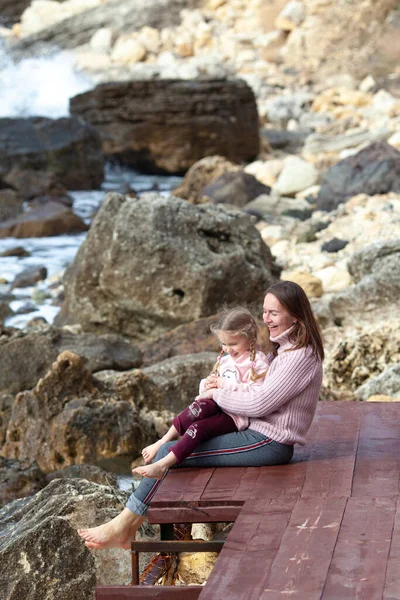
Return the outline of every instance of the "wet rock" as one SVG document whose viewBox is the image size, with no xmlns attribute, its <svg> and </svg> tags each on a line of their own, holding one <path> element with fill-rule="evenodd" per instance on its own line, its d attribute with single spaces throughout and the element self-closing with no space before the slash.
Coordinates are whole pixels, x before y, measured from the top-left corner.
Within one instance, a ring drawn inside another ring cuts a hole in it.
<svg viewBox="0 0 400 600">
<path fill-rule="evenodd" d="M 8 257 L 13 256 L 23 258 L 21 257 L 26 257 L 30 256 L 30 253 L 20 246 L 19 246 L 4 251 L 0 253 L 0 257 Z"/>
<path fill-rule="evenodd" d="M 0 182 L 15 189 L 26 199 L 45 194 L 57 184 L 61 184 L 69 189 L 97 189 L 103 180 L 103 158 L 100 140 L 97 133 L 80 119 L 64 118 L 54 120 L 40 117 L 33 117 L 26 119 L 14 119 L 4 118 L 0 119 L 0 134 L 1 138 L 0 149 Z"/>
<path fill-rule="evenodd" d="M 34 286 L 37 283 L 46 279 L 47 277 L 47 271 L 46 267 L 42 266 L 32 266 L 25 269 L 20 273 L 16 276 L 12 284 L 12 288 L 21 288 Z"/>
<path fill-rule="evenodd" d="M 89 227 L 85 224 L 83 220 L 72 212 L 69 208 L 58 202 L 49 202 L 26 211 L 14 219 L 0 223 L 0 237 L 30 238 L 31 237 L 45 237 L 87 231 Z"/>
<path fill-rule="evenodd" d="M 375 194 L 384 194 L 391 191 L 400 193 L 400 152 L 385 142 L 375 142 L 356 154 L 344 159 L 329 169 L 324 178 L 316 201 L 318 209 L 330 211 L 356 194 L 363 193 L 371 196 Z"/>
<path fill-rule="evenodd" d="M 85 366 L 85 360 L 67 350 L 61 354 L 48 372 L 38 383 L 32 391 L 22 392 L 15 397 L 7 430 L 6 441 L 1 451 L 5 457 L 21 459 L 34 458 L 42 470 L 47 473 L 76 464 L 97 464 L 101 461 L 127 455 L 138 456 L 141 450 L 155 435 L 153 424 L 148 418 L 141 416 L 141 410 L 163 409 L 155 384 L 139 371 L 118 378 L 114 386 L 96 382 Z"/>
<path fill-rule="evenodd" d="M 15 190 L 9 189 L 0 190 L 0 222 L 10 219 L 14 218 L 20 214 L 22 210 L 24 201 L 20 194 L 18 194 Z"/>
<path fill-rule="evenodd" d="M 33 497 L 7 505 L 0 513 L 0 587 L 4 600 L 12 600 L 16 593 L 25 600 L 51 600 L 56 597 L 62 600 L 95 600 L 95 584 L 128 584 L 130 577 L 130 556 L 125 550 L 115 549 L 93 552 L 86 548 L 76 530 L 81 527 L 92 527 L 103 523 L 118 515 L 126 499 L 127 495 L 111 488 L 76 479 L 60 480 L 52 482 Z"/>
<path fill-rule="evenodd" d="M 219 154 L 232 161 L 252 161 L 259 151 L 258 117 L 254 95 L 250 87 L 242 80 L 150 80 L 100 84 L 93 90 L 79 95 L 71 99 L 70 106 L 73 115 L 82 117 L 98 131 L 102 139 L 105 154 L 125 164 L 146 172 L 182 173 L 189 169 L 195 162 L 204 157 Z"/>
<path fill-rule="evenodd" d="M 18 308 L 15 312 L 16 315 L 27 314 L 34 312 L 39 310 L 37 306 L 32 302 L 28 301 Z"/>
<path fill-rule="evenodd" d="M 0 507 L 10 502 L 15 499 L 33 495 L 46 485 L 46 481 L 44 473 L 40 470 L 38 466 L 35 462 L 27 461 L 24 464 L 19 461 L 5 458 L 0 455 Z"/>
<path fill-rule="evenodd" d="M 321 250 L 324 251 L 332 253 L 337 252 L 341 250 L 346 247 L 346 246 L 349 242 L 347 240 L 343 240 L 336 238 L 334 238 L 330 240 L 321 245 Z"/>
<path fill-rule="evenodd" d="M 208 198 L 203 198 L 201 194 L 202 189 L 210 183 L 226 173 L 238 171 L 240 167 L 221 156 L 209 156 L 197 161 L 194 165 L 190 167 L 180 185 L 173 192 L 174 196 L 187 200 L 194 204 L 208 202 Z"/>
<path fill-rule="evenodd" d="M 276 271 L 269 249 L 263 242 L 258 232 L 243 213 L 208 204 L 195 206 L 175 197 L 164 198 L 154 193 L 144 194 L 138 201 L 112 193 L 107 195 L 73 264 L 67 270 L 65 278 L 66 300 L 55 323 L 79 322 L 86 331 L 116 331 L 137 339 L 156 336 L 180 324 L 213 314 L 225 303 L 255 302 L 274 279 Z M 132 223 L 140 223 L 140 227 L 132 227 Z"/>
<path fill-rule="evenodd" d="M 3 324 L 6 319 L 14 314 L 13 310 L 12 310 L 7 302 L 0 301 L 0 323 Z"/>
<path fill-rule="evenodd" d="M 235 171 L 226 173 L 206 185 L 200 192 L 200 196 L 216 203 L 227 204 L 243 207 L 257 197 L 263 194 L 270 194 L 271 188 L 261 183 L 253 176 L 242 171 Z"/>
<path fill-rule="evenodd" d="M 384 395 L 392 397 L 400 396 L 400 361 L 398 363 L 389 367 L 378 375 L 370 379 L 356 390 L 355 395 L 359 400 L 367 400 L 374 395 Z"/>
</svg>

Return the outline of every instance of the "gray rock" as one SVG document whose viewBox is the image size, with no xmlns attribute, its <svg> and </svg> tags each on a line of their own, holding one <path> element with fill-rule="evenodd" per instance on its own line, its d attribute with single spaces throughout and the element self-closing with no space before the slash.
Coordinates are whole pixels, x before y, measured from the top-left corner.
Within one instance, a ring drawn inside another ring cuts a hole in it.
<svg viewBox="0 0 400 600">
<path fill-rule="evenodd" d="M 386 395 L 396 397 L 400 397 L 400 362 L 394 365 L 389 367 L 377 376 L 370 379 L 363 385 L 358 388 L 355 392 L 355 396 L 360 400 L 366 400 L 373 395 Z"/>
<path fill-rule="evenodd" d="M 49 193 L 51 189 L 60 184 L 69 189 L 97 189 L 103 180 L 103 171 L 104 161 L 101 148 L 101 142 L 97 133 L 80 119 L 72 118 L 62 118 L 54 120 L 40 117 L 33 117 L 28 119 L 16 118 L 0 118 L 0 183 L 4 186 L 12 187 L 27 199 Z"/>
<path fill-rule="evenodd" d="M 370 143 L 379 140 L 386 140 L 390 137 L 391 133 L 390 129 L 380 129 L 373 131 L 360 129 L 349 133 L 334 135 L 316 133 L 309 135 L 304 146 L 303 151 L 304 155 L 313 157 L 323 153 L 338 152 L 350 148 L 355 148 L 363 144 Z"/>
<path fill-rule="evenodd" d="M 17 217 L 21 213 L 23 205 L 23 198 L 15 190 L 9 189 L 0 190 L 0 222 Z"/>
<path fill-rule="evenodd" d="M 45 478 L 46 484 L 56 479 L 84 479 L 91 482 L 112 487 L 118 489 L 118 484 L 117 477 L 107 472 L 103 469 L 97 466 L 88 464 L 77 464 L 55 471 L 46 475 Z"/>
<path fill-rule="evenodd" d="M 36 463 L 28 460 L 24 464 L 19 461 L 5 458 L 0 455 L 0 507 L 10 502 L 15 499 L 32 495 L 41 489 L 46 485 L 46 481 L 45 476 Z"/>
<path fill-rule="evenodd" d="M 261 137 L 266 139 L 271 148 L 278 150 L 284 150 L 288 152 L 292 152 L 300 150 L 303 146 L 307 137 L 310 133 L 310 130 L 299 130 L 293 131 L 282 129 L 267 129 L 263 128 L 260 132 Z"/>
<path fill-rule="evenodd" d="M 33 497 L 7 505 L 0 513 L 0 586 L 2 600 L 13 600 L 17 597 L 27 600 L 94 600 L 96 582 L 102 584 L 129 584 L 130 558 L 126 550 L 115 549 L 94 553 L 87 549 L 77 533 L 76 528 L 94 526 L 108 521 L 119 513 L 127 496 L 117 490 L 82 480 L 59 480 L 52 482 Z"/>
<path fill-rule="evenodd" d="M 41 281 L 45 280 L 47 277 L 47 271 L 46 267 L 42 266 L 30 266 L 17 275 L 14 280 L 12 284 L 12 288 L 19 288 L 30 287 Z"/>
<path fill-rule="evenodd" d="M 19 22 L 21 16 L 24 11 L 31 4 L 30 0 L 0 0 L 0 25 L 4 27 L 11 27 L 15 23 Z"/>
<path fill-rule="evenodd" d="M 251 161 L 257 156 L 259 149 L 258 116 L 254 94 L 249 86 L 242 80 L 170 80 L 165 79 L 104 83 L 92 90 L 76 96 L 70 100 L 71 115 L 82 117 L 95 128 L 101 137 L 105 154 L 125 164 L 147 172 L 183 173 L 197 161 L 207 156 L 218 154 L 236 162 Z"/>
<path fill-rule="evenodd" d="M 20 257 L 26 257 L 30 256 L 30 253 L 20 246 L 17 246 L 4 251 L 0 253 L 0 257 L 7 257 L 11 256 Z"/>
<path fill-rule="evenodd" d="M 112 193 L 107 195 L 74 262 L 67 270 L 65 278 L 66 300 L 55 323 L 80 322 L 86 331 L 114 331 L 138 339 L 154 337 L 180 324 L 214 314 L 226 303 L 250 303 L 259 302 L 264 290 L 276 279 L 276 272 L 271 253 L 245 214 L 212 204 L 193 205 L 174 197 L 165 198 L 155 194 L 145 194 L 138 201 Z"/>
<path fill-rule="evenodd" d="M 143 369 L 143 373 L 151 379 L 156 385 L 159 390 L 166 408 L 177 414 L 190 404 L 199 392 L 199 386 L 200 380 L 208 376 L 216 361 L 217 353 L 211 352 L 200 352 L 202 353 L 174 357 L 155 364 Z"/>
<path fill-rule="evenodd" d="M 244 206 L 262 194 L 270 194 L 271 188 L 258 181 L 254 176 L 241 171 L 232 171 L 224 174 L 206 185 L 200 192 L 200 196 L 208 198 L 216 203 L 229 204 L 240 207 Z"/>
<path fill-rule="evenodd" d="M 327 252 L 334 253 L 339 251 L 347 246 L 348 242 L 347 240 L 342 240 L 338 238 L 332 238 L 332 239 L 326 242 L 321 246 L 321 250 Z"/>
<path fill-rule="evenodd" d="M 400 239 L 388 241 L 378 242 L 360 250 L 353 255 L 349 261 L 348 266 L 349 272 L 357 283 L 340 293 L 333 295 L 330 301 L 330 308 L 336 322 L 354 324 L 364 324 L 373 313 L 375 320 L 398 316 L 400 305 Z"/>
<path fill-rule="evenodd" d="M 269 122 L 285 127 L 290 119 L 294 119 L 298 120 L 304 111 L 306 109 L 310 106 L 313 100 L 312 94 L 307 92 L 299 92 L 294 94 L 282 95 L 269 99 L 265 104 L 265 111 Z"/>
<path fill-rule="evenodd" d="M 368 195 L 383 194 L 390 192 L 400 192 L 400 152 L 385 142 L 374 142 L 356 154 L 342 160 L 328 170 L 322 183 L 317 199 L 317 208 L 321 210 L 332 211 L 340 204 L 359 193 L 364 193 Z"/>
</svg>

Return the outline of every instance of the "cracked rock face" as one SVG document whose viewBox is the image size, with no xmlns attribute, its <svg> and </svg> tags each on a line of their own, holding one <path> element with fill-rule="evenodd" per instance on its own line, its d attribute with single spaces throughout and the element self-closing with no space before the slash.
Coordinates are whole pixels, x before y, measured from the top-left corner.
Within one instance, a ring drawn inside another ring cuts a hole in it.
<svg viewBox="0 0 400 600">
<path fill-rule="evenodd" d="M 85 330 L 98 332 L 113 331 L 138 339 L 154 337 L 181 324 L 216 313 L 226 303 L 255 303 L 259 306 L 264 290 L 276 280 L 277 272 L 269 249 L 246 215 L 238 211 L 212 205 L 193 205 L 174 197 L 165 198 L 155 193 L 145 194 L 138 200 L 112 193 L 106 198 L 65 278 L 66 299 L 57 323 L 80 322 Z"/>
</svg>

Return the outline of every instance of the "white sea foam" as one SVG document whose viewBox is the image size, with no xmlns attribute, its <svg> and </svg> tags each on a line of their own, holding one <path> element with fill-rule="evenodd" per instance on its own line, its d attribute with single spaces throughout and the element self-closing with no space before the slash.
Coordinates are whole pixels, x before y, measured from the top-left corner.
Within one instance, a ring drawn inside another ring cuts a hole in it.
<svg viewBox="0 0 400 600">
<path fill-rule="evenodd" d="M 51 118 L 57 118 L 69 116 L 69 98 L 92 88 L 93 84 L 88 78 L 75 72 L 73 57 L 65 51 L 46 57 L 25 59 L 18 63 L 14 63 L 2 45 L 0 49 L 0 117 L 18 117 L 43 116 Z"/>
</svg>

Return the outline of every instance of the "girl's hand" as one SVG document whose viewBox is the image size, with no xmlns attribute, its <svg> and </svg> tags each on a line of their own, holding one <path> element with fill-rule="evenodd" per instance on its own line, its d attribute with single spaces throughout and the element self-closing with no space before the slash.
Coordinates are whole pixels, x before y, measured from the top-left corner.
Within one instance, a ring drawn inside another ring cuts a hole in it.
<svg viewBox="0 0 400 600">
<path fill-rule="evenodd" d="M 214 394 L 217 388 L 213 387 L 198 395 L 195 399 L 197 401 L 203 399 L 212 399 L 214 398 Z"/>
<path fill-rule="evenodd" d="M 205 385 L 205 389 L 208 390 L 217 387 L 217 376 L 215 375 L 210 375 L 206 378 Z"/>
</svg>

